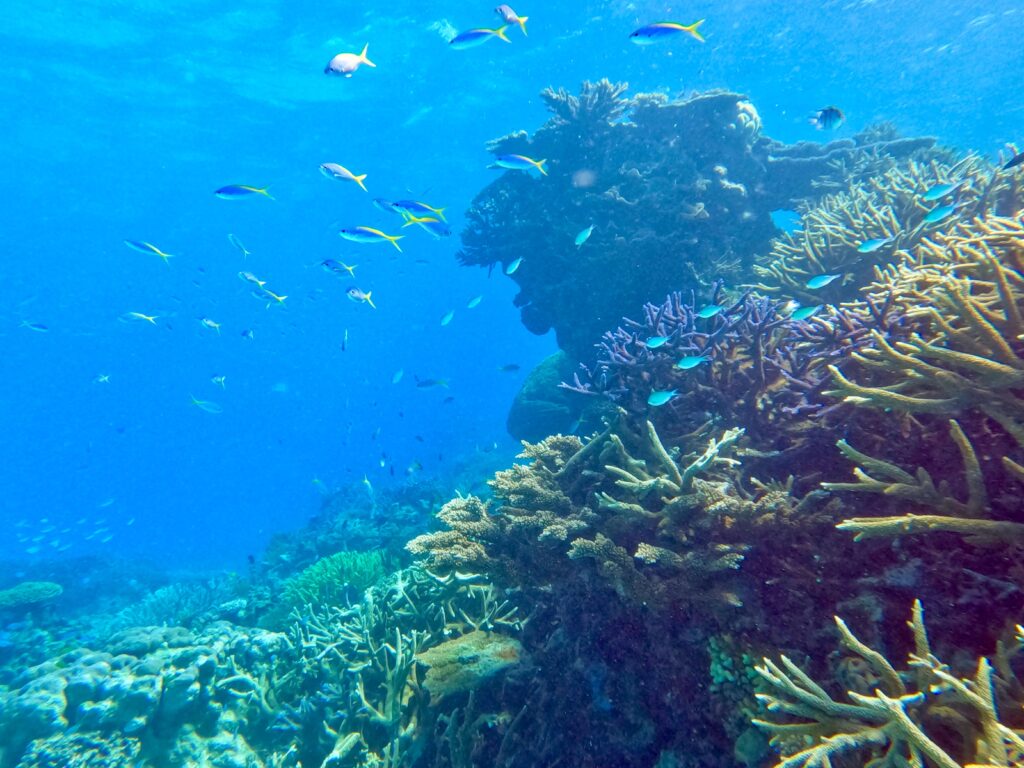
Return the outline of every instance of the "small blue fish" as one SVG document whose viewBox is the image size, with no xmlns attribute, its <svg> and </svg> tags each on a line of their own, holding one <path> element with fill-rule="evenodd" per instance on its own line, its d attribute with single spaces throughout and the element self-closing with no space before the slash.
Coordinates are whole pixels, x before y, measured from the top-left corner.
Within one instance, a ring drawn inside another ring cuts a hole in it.
<svg viewBox="0 0 1024 768">
<path fill-rule="evenodd" d="M 929 202 L 934 202 L 946 196 L 956 190 L 965 183 L 963 179 L 961 181 L 954 183 L 939 184 L 932 187 L 921 196 L 922 201 Z"/>
<path fill-rule="evenodd" d="M 694 356 L 687 356 L 682 358 L 676 363 L 674 367 L 680 370 L 690 370 L 709 360 L 709 357 L 705 355 L 698 355 Z"/>
<path fill-rule="evenodd" d="M 842 277 L 842 273 L 838 274 L 824 274 L 813 277 L 807 281 L 806 286 L 813 291 L 824 287 L 828 285 L 832 282 Z"/>
<path fill-rule="evenodd" d="M 367 244 L 386 242 L 390 242 L 400 253 L 402 250 L 397 241 L 403 237 L 402 235 L 394 236 L 385 233 L 378 229 L 366 226 L 357 226 L 339 230 L 338 234 L 343 238 L 352 242 Z"/>
<path fill-rule="evenodd" d="M 668 342 L 669 338 L 668 336 L 655 336 L 648 339 L 644 343 L 647 348 L 654 349 L 661 347 Z"/>
<path fill-rule="evenodd" d="M 823 305 L 814 305 L 812 306 L 800 307 L 790 314 L 790 319 L 798 321 L 803 321 L 808 319 L 817 312 L 822 309 Z"/>
<path fill-rule="evenodd" d="M 479 28 L 468 30 L 457 35 L 449 41 L 449 46 L 456 50 L 464 50 L 481 45 L 495 38 L 498 38 L 506 42 L 511 42 L 505 33 L 507 24 L 496 29 L 483 28 Z"/>
<path fill-rule="evenodd" d="M 511 275 L 515 273 L 519 268 L 524 258 L 519 257 L 509 264 L 505 271 L 507 275 Z"/>
<path fill-rule="evenodd" d="M 546 176 L 548 173 L 544 166 L 547 161 L 546 159 L 536 160 L 526 156 L 517 154 L 498 155 L 491 167 L 498 167 L 506 169 L 529 171 L 527 170 L 534 169 Z"/>
<path fill-rule="evenodd" d="M 862 242 L 857 248 L 858 253 L 873 253 L 892 242 L 893 238 L 889 237 L 881 238 L 872 239 Z"/>
<path fill-rule="evenodd" d="M 354 271 L 359 265 L 348 265 L 333 259 L 327 259 L 320 263 L 325 270 L 341 277 L 349 276 L 355 278 Z"/>
<path fill-rule="evenodd" d="M 709 319 L 714 317 L 724 310 L 724 306 L 715 304 L 711 304 L 704 307 L 697 312 L 697 317 L 703 319 Z"/>
<path fill-rule="evenodd" d="M 50 330 L 48 327 L 42 324 L 23 320 L 19 324 L 19 326 L 40 333 L 45 333 Z"/>
<path fill-rule="evenodd" d="M 590 226 L 579 232 L 575 239 L 575 244 L 577 248 L 581 247 L 590 237 L 594 229 L 594 225 L 590 225 Z"/>
<path fill-rule="evenodd" d="M 922 222 L 929 225 L 938 223 L 944 220 L 954 213 L 956 207 L 955 203 L 935 208 L 923 217 Z"/>
<path fill-rule="evenodd" d="M 689 25 L 685 25 L 675 22 L 656 22 L 640 28 L 630 34 L 630 40 L 638 45 L 650 45 L 660 40 L 669 38 L 681 34 L 688 34 L 696 40 L 703 43 L 705 40 L 698 30 L 705 20 L 701 19 Z"/>
<path fill-rule="evenodd" d="M 656 390 L 652 391 L 647 401 L 648 405 L 656 407 L 664 405 L 678 395 L 677 390 L 673 389 L 674 390 L 662 391 Z"/>
<path fill-rule="evenodd" d="M 469 301 L 467 305 L 467 309 L 472 309 L 476 307 L 481 303 L 483 299 L 483 295 L 478 295 Z"/>
<path fill-rule="evenodd" d="M 400 369 L 392 376 L 391 383 L 394 385 L 399 383 L 402 379 L 404 375 L 404 369 Z"/>
<path fill-rule="evenodd" d="M 452 320 L 454 316 L 454 310 L 450 310 L 443 316 L 440 322 L 440 326 L 447 326 Z"/>
<path fill-rule="evenodd" d="M 215 196 L 221 199 L 230 200 L 240 199 L 254 194 L 264 196 L 269 199 L 273 199 L 269 193 L 267 187 L 261 188 L 245 185 L 230 185 L 219 188 L 214 192 Z"/>
</svg>

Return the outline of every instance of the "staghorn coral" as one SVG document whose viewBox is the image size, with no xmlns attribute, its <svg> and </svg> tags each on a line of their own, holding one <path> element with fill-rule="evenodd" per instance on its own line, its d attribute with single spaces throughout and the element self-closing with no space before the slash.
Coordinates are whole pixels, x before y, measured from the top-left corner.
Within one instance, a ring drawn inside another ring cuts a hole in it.
<svg viewBox="0 0 1024 768">
<path fill-rule="evenodd" d="M 887 327 L 890 314 L 883 308 L 872 314 L 833 310 L 805 322 L 791 320 L 779 301 L 746 295 L 730 302 L 719 287 L 713 297 L 724 309 L 712 319 L 698 318 L 698 307 L 674 293 L 661 305 L 646 304 L 642 320 L 625 320 L 623 326 L 603 336 L 596 366 L 582 366 L 571 383 L 563 383 L 563 388 L 582 395 L 600 395 L 625 409 L 636 428 L 643 430 L 643 422 L 650 418 L 667 440 L 683 437 L 714 421 L 739 425 L 745 430 L 750 447 L 760 452 L 756 462 L 759 472 L 774 472 L 776 467 L 801 465 L 809 476 L 820 470 L 832 437 L 831 427 L 841 414 L 831 419 L 818 419 L 833 402 L 822 394 L 832 381 L 828 364 L 843 365 L 854 351 L 867 342 L 873 329 Z M 652 390 L 675 390 L 678 395 L 662 408 L 649 407 L 646 400 Z M 653 337 L 665 337 L 667 341 L 653 349 L 646 344 Z M 699 361 L 686 371 L 679 368 L 679 360 Z"/>
<path fill-rule="evenodd" d="M 928 212 L 952 200 L 956 202 L 958 216 L 967 218 L 992 213 L 1012 213 L 1013 201 L 1006 182 L 989 163 L 973 154 L 956 161 L 945 161 L 933 156 L 925 160 L 910 158 L 879 173 L 855 173 L 847 176 L 846 188 L 800 207 L 802 226 L 798 231 L 776 238 L 766 266 L 754 265 L 753 270 L 760 280 L 753 286 L 767 295 L 781 295 L 807 303 L 848 301 L 857 298 L 859 288 L 871 279 L 875 267 L 891 263 L 898 252 L 912 250 L 937 231 L 950 226 L 955 218 L 929 226 L 922 220 Z M 931 202 L 921 200 L 924 194 L 939 184 L 959 184 L 946 198 Z M 825 274 L 841 274 L 844 278 L 818 290 L 808 289 L 807 282 L 811 277 Z M 859 252 L 860 245 L 875 238 L 890 241 L 873 251 Z"/>
<path fill-rule="evenodd" d="M 1019 684 L 1009 669 L 1004 647 L 999 665 L 1007 678 L 997 679 L 987 658 L 979 659 L 973 678 L 961 678 L 932 653 L 920 602 L 915 600 L 911 622 L 915 648 L 908 661 L 908 668 L 901 672 L 882 654 L 861 642 L 839 617 L 835 618 L 843 646 L 858 657 L 874 672 L 877 684 L 872 694 L 848 691 L 849 703 L 838 701 L 785 655 L 778 664 L 767 658 L 757 670 L 770 690 L 758 695 L 771 717 L 752 720 L 771 734 L 771 744 L 783 754 L 777 768 L 799 768 L 803 766 L 827 766 L 850 755 L 880 768 L 914 765 L 960 768 L 965 764 L 1004 766 L 1019 765 L 1017 756 L 1024 752 L 1024 738 L 1020 730 L 1021 704 Z M 1014 727 L 1000 721 L 999 710 L 1010 717 Z M 1010 698 L 998 707 L 999 696 Z"/>
<path fill-rule="evenodd" d="M 353 607 L 311 606 L 289 631 L 296 656 L 293 666 L 277 687 L 277 695 L 286 703 L 273 728 L 302 742 L 302 764 L 403 766 L 413 764 L 429 739 L 430 725 L 437 712 L 428 708 L 427 664 L 417 664 L 417 658 L 436 659 L 427 652 L 464 635 L 491 634 L 497 643 L 501 633 L 517 633 L 523 628 L 515 607 L 482 576 L 457 572 L 442 578 L 416 567 L 394 573 L 367 591 L 362 601 Z M 456 668 L 446 668 L 446 679 L 466 681 Z M 514 647 L 512 639 L 506 637 L 506 648 Z M 444 683 L 438 683 L 437 694 L 444 691 Z"/>
<path fill-rule="evenodd" d="M 475 498 L 453 500 L 438 514 L 447 529 L 417 537 L 407 547 L 433 569 L 479 568 L 503 581 L 541 585 L 577 579 L 591 572 L 607 583 L 623 600 L 652 604 L 661 601 L 709 601 L 736 607 L 743 601 L 729 585 L 760 525 L 787 527 L 785 522 L 798 506 L 790 494 L 791 484 L 780 486 L 759 485 L 754 493 L 741 492 L 735 482 L 741 463 L 735 456 L 742 429 L 727 430 L 718 437 L 691 435 L 683 449 L 667 447 L 650 421 L 637 433 L 620 412 L 618 420 L 601 435 L 584 444 L 575 437 L 556 436 L 535 445 L 525 444 L 521 457 L 532 461 L 497 474 L 492 484 L 496 498 L 489 503 Z M 585 562 L 588 568 L 572 567 Z"/>
<path fill-rule="evenodd" d="M 280 599 L 266 619 L 266 625 L 275 627 L 283 622 L 292 611 L 307 605 L 341 605 L 347 603 L 385 575 L 387 571 L 386 558 L 382 552 L 376 550 L 367 552 L 349 551 L 339 552 L 319 560 L 285 582 Z"/>
<path fill-rule="evenodd" d="M 913 476 L 884 459 L 872 459 L 867 450 L 853 450 L 846 441 L 840 443 L 841 451 L 864 468 L 856 470 L 857 484 L 829 484 L 833 490 L 879 492 L 889 499 L 904 502 L 904 508 L 881 519 L 858 518 L 843 525 L 861 535 L 895 534 L 928 530 L 946 530 L 981 536 L 985 530 L 1016 542 L 1020 539 L 1024 444 L 1024 326 L 1021 318 L 1024 311 L 1024 224 L 1017 218 L 993 217 L 957 222 L 950 232 L 927 239 L 895 264 L 877 272 L 877 279 L 867 290 L 869 299 L 886 291 L 908 319 L 907 332 L 893 340 L 873 331 L 869 342 L 853 354 L 854 369 L 831 369 L 836 386 L 825 393 L 861 410 L 880 411 L 908 421 L 935 447 L 943 421 L 948 423 L 964 469 L 960 493 L 967 501 L 958 501 L 950 473 L 937 486 L 928 468 L 922 468 Z M 914 505 L 934 508 L 940 515 L 915 515 Z"/>
</svg>

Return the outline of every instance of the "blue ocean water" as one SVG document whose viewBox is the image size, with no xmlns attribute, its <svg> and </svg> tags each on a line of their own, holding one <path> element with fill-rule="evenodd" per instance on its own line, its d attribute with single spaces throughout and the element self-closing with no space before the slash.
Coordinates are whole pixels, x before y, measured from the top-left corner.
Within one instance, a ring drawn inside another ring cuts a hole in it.
<svg viewBox="0 0 1024 768">
<path fill-rule="evenodd" d="M 157 559 L 178 565 L 232 568 L 265 545 L 272 533 L 296 528 L 318 509 L 321 491 L 366 477 L 376 488 L 401 481 L 413 461 L 443 481 L 454 462 L 497 443 L 503 461 L 517 450 L 503 427 L 508 405 L 529 368 L 555 349 L 554 339 L 529 335 L 511 302 L 516 288 L 505 275 L 458 267 L 454 255 L 468 202 L 495 175 L 484 142 L 517 129 L 532 130 L 546 118 L 539 90 L 605 77 L 673 95 L 717 87 L 744 92 L 757 104 L 768 135 L 784 141 L 821 139 L 806 117 L 827 104 L 841 105 L 848 118 L 839 138 L 880 120 L 991 156 L 1019 136 L 1024 100 L 1018 83 L 1024 57 L 1017 38 L 1024 11 L 1018 3 L 878 2 L 715 3 L 585 2 L 529 8 L 529 36 L 455 52 L 445 42 L 452 31 L 497 22 L 488 4 L 252 2 L 234 8 L 207 1 L 32 4 L 16 0 L 4 8 L 1 96 L 6 106 L 0 153 L 4 257 L 0 265 L 0 474 L 0 519 L 11 534 L 0 539 L 0 558 L 17 562 L 93 554 Z M 388 244 L 360 245 L 338 239 L 338 226 L 396 227 L 395 219 L 371 206 L 375 197 L 423 199 L 445 207 L 455 236 L 437 241 L 418 229 L 405 230 L 401 254 Z M 626 39 L 639 23 L 678 16 L 706 18 L 706 46 L 686 40 L 640 49 Z M 351 79 L 326 77 L 322 68 L 334 54 L 368 45 L 375 68 L 362 67 Z M 212 192 L 228 183 L 267 186 L 275 199 L 220 200 Z M 337 162 L 367 176 L 368 193 L 319 174 L 322 162 Z M 288 300 L 270 308 L 236 274 L 247 269 Z M 327 258 L 358 265 L 355 280 L 341 280 L 317 266 Z M 151 242 L 172 255 L 168 263 L 125 247 L 125 239 Z M 345 298 L 350 284 L 372 293 L 377 310 Z M 449 388 L 417 389 L 416 377 L 451 380 Z M 127 311 L 157 316 L 155 323 L 120 321 Z M 227 240 L 231 233 L 252 252 L 246 259 Z M 215 402 L 223 412 L 210 414 L 191 399 Z"/>
</svg>

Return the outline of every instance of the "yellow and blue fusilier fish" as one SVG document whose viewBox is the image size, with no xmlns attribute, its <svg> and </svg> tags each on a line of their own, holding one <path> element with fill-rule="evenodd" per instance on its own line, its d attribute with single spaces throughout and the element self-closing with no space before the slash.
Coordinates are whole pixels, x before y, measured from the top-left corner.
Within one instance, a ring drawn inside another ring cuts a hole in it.
<svg viewBox="0 0 1024 768">
<path fill-rule="evenodd" d="M 492 39 L 497 38 L 509 43 L 511 42 L 505 33 L 507 24 L 496 29 L 484 28 L 476 28 L 460 33 L 449 41 L 449 46 L 456 50 L 463 50 L 481 45 Z"/>
<path fill-rule="evenodd" d="M 156 246 L 148 242 L 131 240 L 124 240 L 125 244 L 130 248 L 136 251 L 147 254 L 151 254 L 159 256 L 164 262 L 169 264 L 168 260 L 174 256 L 164 252 Z"/>
<path fill-rule="evenodd" d="M 520 16 L 507 4 L 501 4 L 495 8 L 495 12 L 501 17 L 505 25 L 518 24 L 524 36 L 527 36 L 526 27 L 526 23 L 530 17 L 526 16 Z"/>
<path fill-rule="evenodd" d="M 351 53 L 340 53 L 334 56 L 325 67 L 324 73 L 330 75 L 341 76 L 349 79 L 355 71 L 362 65 L 365 65 L 375 69 L 376 64 L 369 60 L 367 55 L 368 47 L 368 42 L 359 54 Z"/>
<path fill-rule="evenodd" d="M 438 208 L 419 201 L 407 200 L 400 200 L 389 204 L 392 209 L 397 209 L 401 212 L 413 215 L 436 216 L 442 221 L 446 221 L 444 214 L 445 208 Z"/>
<path fill-rule="evenodd" d="M 400 253 L 402 250 L 397 241 L 405 236 L 397 235 L 389 235 L 375 228 L 363 226 L 357 226 L 339 230 L 339 236 L 349 241 L 364 244 L 368 244 L 386 242 L 390 242 Z"/>
<path fill-rule="evenodd" d="M 367 174 L 356 175 L 340 164 L 334 163 L 323 163 L 319 167 L 322 174 L 328 178 L 345 181 L 352 181 L 358 184 L 363 191 L 368 191 L 363 181 L 367 178 Z"/>
<path fill-rule="evenodd" d="M 376 309 L 376 307 L 372 300 L 372 291 L 365 292 L 356 287 L 351 287 L 346 292 L 346 296 L 352 301 L 358 303 L 367 303 L 371 308 Z"/>
<path fill-rule="evenodd" d="M 269 193 L 267 187 L 260 188 L 247 185 L 227 185 L 214 191 L 215 196 L 221 199 L 230 200 L 241 199 L 253 195 L 261 195 L 272 200 L 273 198 Z"/>
<path fill-rule="evenodd" d="M 517 170 L 527 170 L 534 169 L 546 176 L 548 173 L 544 166 L 547 161 L 546 159 L 536 160 L 524 155 L 518 154 L 505 154 L 496 157 L 492 166 L 506 169 Z"/>
<path fill-rule="evenodd" d="M 701 19 L 689 25 L 684 25 L 677 22 L 662 21 L 653 23 L 640 28 L 631 33 L 630 40 L 639 45 L 648 45 L 682 34 L 688 34 L 696 40 L 703 43 L 706 39 L 699 33 L 699 28 L 706 20 Z"/>
<path fill-rule="evenodd" d="M 420 217 L 408 214 L 402 227 L 407 227 L 416 224 L 436 238 L 446 237 L 451 235 L 451 231 L 447 224 L 436 217 L 432 216 L 426 216 Z"/>
</svg>

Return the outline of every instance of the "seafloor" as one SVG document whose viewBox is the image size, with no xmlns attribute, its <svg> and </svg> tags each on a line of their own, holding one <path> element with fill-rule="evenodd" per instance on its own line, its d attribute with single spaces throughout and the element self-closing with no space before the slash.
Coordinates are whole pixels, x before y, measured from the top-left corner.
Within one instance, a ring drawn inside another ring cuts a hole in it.
<svg viewBox="0 0 1024 768">
<path fill-rule="evenodd" d="M 509 431 L 525 441 L 519 463 L 494 474 L 476 494 L 451 497 L 455 483 L 417 479 L 371 497 L 359 485 L 333 491 L 308 527 L 276 538 L 246 573 L 175 579 L 140 564 L 99 559 L 10 564 L 0 596 L 0 768 L 340 767 L 527 768 L 694 766 L 931 767 L 1024 765 L 1024 628 L 1024 276 L 1024 165 L 1009 169 L 882 124 L 846 140 L 785 145 L 763 136 L 756 107 L 739 94 L 714 91 L 676 103 L 604 81 L 542 94 L 553 114 L 539 130 L 497 139 L 490 150 L 548 159 L 548 176 L 511 170 L 480 192 L 469 209 L 461 262 L 513 271 L 523 323 L 533 333 L 556 332 L 561 351 L 534 370 L 510 410 Z M 784 234 L 772 222 L 777 210 L 797 210 L 801 228 Z M 579 220 L 599 223 L 582 246 L 573 243 Z"/>
</svg>

